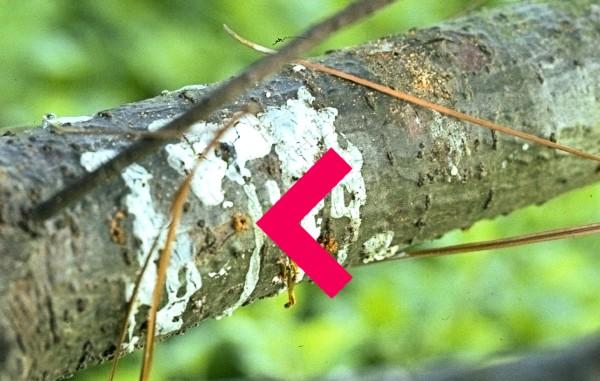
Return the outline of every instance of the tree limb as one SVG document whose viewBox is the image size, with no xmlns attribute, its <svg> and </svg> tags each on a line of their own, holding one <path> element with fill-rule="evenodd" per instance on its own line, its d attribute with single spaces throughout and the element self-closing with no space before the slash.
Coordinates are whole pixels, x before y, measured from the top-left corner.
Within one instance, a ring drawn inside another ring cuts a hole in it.
<svg viewBox="0 0 600 381">
<path fill-rule="evenodd" d="M 281 291 L 278 259 L 283 255 L 255 228 L 237 231 L 231 224 L 237 212 L 251 225 L 327 148 L 334 147 L 355 168 L 347 181 L 327 198 L 323 207 L 306 219 L 306 227 L 347 266 L 383 260 L 402 251 L 404 247 L 529 204 L 541 202 L 566 191 L 597 180 L 597 164 L 486 131 L 388 97 L 343 80 L 297 66 L 290 67 L 218 111 L 205 123 L 196 123 L 183 141 L 171 144 L 159 153 L 126 168 L 110 188 L 96 190 L 79 202 L 37 227 L 26 224 L 26 211 L 127 146 L 135 136 L 166 123 L 191 108 L 212 88 L 188 87 L 77 120 L 57 119 L 41 128 L 0 137 L 0 291 L 0 379 L 51 379 L 108 359 L 114 353 L 118 330 L 125 313 L 126 295 L 141 264 L 140 258 L 162 228 L 171 198 L 186 171 L 189 157 L 200 151 L 219 124 L 251 100 L 262 106 L 262 112 L 241 121 L 207 159 L 192 188 L 175 247 L 173 271 L 167 275 L 166 302 L 159 312 L 161 338 L 180 332 L 204 319 L 229 314 L 238 307 Z M 334 52 L 314 60 L 447 106 L 591 152 L 600 152 L 600 110 L 597 103 L 600 96 L 600 11 L 593 1 L 555 2 L 519 5 L 477 14 L 403 36 L 387 37 L 362 46 Z M 147 306 L 142 297 L 128 341 L 130 351 L 139 344 Z M 110 129 L 130 136 L 61 133 L 60 125 L 87 131 Z"/>
</svg>

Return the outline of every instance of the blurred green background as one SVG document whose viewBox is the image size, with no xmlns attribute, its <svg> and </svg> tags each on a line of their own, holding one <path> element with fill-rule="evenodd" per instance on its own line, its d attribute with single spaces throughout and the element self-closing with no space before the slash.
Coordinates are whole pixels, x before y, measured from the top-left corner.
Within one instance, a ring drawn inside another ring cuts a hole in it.
<svg viewBox="0 0 600 381">
<path fill-rule="evenodd" d="M 236 311 L 233 317 L 210 322 L 157 346 L 152 380 L 185 379 L 215 379 L 229 377 L 270 377 L 297 379 L 389 368 L 415 369 L 456 361 L 480 361 L 491 356 L 559 344 L 598 330 L 600 311 L 600 258 L 597 252 L 600 238 L 591 237 L 479 254 L 374 265 L 352 270 L 354 281 L 332 301 L 312 285 L 299 286 L 299 305 L 290 311 L 283 308 L 285 294 Z M 218 81 L 233 75 L 258 56 L 233 41 L 222 32 L 221 23 L 227 23 L 245 36 L 270 47 L 279 38 L 297 35 L 304 27 L 344 6 L 348 1 L 301 0 L 145 1 L 106 0 L 102 1 L 33 0 L 24 2 L 0 0 L 0 126 L 37 124 L 48 111 L 60 115 L 82 115 L 155 95 L 164 89 L 175 89 L 188 84 Z M 571 193 L 540 207 L 532 207 L 492 221 L 483 221 L 467 231 L 450 233 L 439 243 L 451 243 L 492 238 L 599 220 L 599 186 Z M 403 0 L 372 18 L 335 35 L 311 54 L 426 25 L 464 12 L 466 8 L 499 6 L 503 1 L 469 1 Z M 120 363 L 119 380 L 136 379 L 141 356 L 137 352 Z M 80 381 L 104 380 L 109 371 L 105 365 L 82 372 L 73 379 Z"/>
</svg>

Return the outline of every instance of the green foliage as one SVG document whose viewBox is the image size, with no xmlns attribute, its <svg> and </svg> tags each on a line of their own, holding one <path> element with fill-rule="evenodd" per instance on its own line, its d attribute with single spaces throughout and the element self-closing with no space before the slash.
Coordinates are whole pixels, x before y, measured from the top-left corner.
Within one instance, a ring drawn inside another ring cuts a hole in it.
<svg viewBox="0 0 600 381">
<path fill-rule="evenodd" d="M 284 295 L 238 310 L 231 318 L 208 322 L 182 336 L 157 345 L 153 379 L 259 376 L 299 378 L 378 367 L 419 367 L 445 360 L 477 360 L 494 353 L 519 350 L 556 343 L 597 330 L 600 311 L 597 245 L 598 239 L 593 237 L 514 249 L 452 257 L 374 265 L 352 270 L 355 280 L 332 301 L 312 285 L 299 286 L 299 306 L 291 310 L 283 310 Z M 80 115 L 155 95 L 164 89 L 172 89 L 193 83 L 208 83 L 229 77 L 257 58 L 255 54 L 231 40 L 220 28 L 226 22 L 244 35 L 270 47 L 277 39 L 297 35 L 305 26 L 343 6 L 347 1 L 306 0 L 299 2 L 252 0 L 137 2 L 128 0 L 80 1 L 33 1 L 25 2 L 5 1 L 0 3 L 0 125 L 38 124 L 43 114 Z M 439 244 L 492 238 L 599 220 L 594 204 L 600 197 L 597 187 L 589 187 L 539 207 L 532 207 L 493 221 L 482 222 L 467 231 L 450 233 Z M 312 54 L 432 23 L 463 11 L 471 1 L 404 0 L 376 16 L 333 37 Z M 121 363 L 119 379 L 135 379 L 141 359 L 138 352 Z M 108 372 L 106 365 L 77 375 L 76 380 L 103 380 Z"/>
</svg>

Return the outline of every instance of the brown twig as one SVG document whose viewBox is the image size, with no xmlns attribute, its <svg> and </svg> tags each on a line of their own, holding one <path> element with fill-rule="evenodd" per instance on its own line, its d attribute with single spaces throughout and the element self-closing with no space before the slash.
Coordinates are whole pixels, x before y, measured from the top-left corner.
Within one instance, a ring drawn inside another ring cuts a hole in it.
<svg viewBox="0 0 600 381">
<path fill-rule="evenodd" d="M 142 364 L 142 370 L 140 374 L 140 381 L 148 381 L 151 368 L 156 326 L 156 318 L 162 295 L 168 267 L 172 251 L 172 247 L 175 240 L 177 229 L 183 213 L 183 207 L 187 198 L 191 182 L 198 167 L 198 161 L 192 170 L 186 177 L 174 196 L 170 213 L 171 217 L 164 248 L 160 252 L 157 268 L 157 273 L 156 282 L 153 290 L 150 308 L 148 312 L 147 329 Z"/>
<path fill-rule="evenodd" d="M 110 128 L 101 127 L 85 128 L 64 127 L 60 126 L 51 127 L 51 131 L 59 135 L 79 134 L 89 136 L 124 136 L 128 138 L 140 138 L 163 139 L 175 139 L 181 137 L 181 134 L 175 132 L 157 131 L 124 130 L 117 130 Z"/>
<path fill-rule="evenodd" d="M 121 328 L 114 356 L 112 363 L 108 381 L 112 381 L 114 378 L 121 353 L 121 348 L 124 343 L 129 321 L 135 305 L 139 291 L 142 279 L 149 265 L 152 255 L 158 244 L 160 234 L 155 237 L 155 238 L 140 270 L 137 276 L 132 293 L 127 304 L 126 315 Z"/>
<path fill-rule="evenodd" d="M 280 69 L 285 63 L 299 56 L 336 31 L 356 21 L 395 1 L 393 0 L 360 0 L 350 5 L 331 17 L 317 24 L 289 43 L 276 54 L 263 57 L 237 76 L 223 83 L 203 96 L 196 105 L 160 129 L 161 132 L 173 132 L 177 135 L 186 132 L 192 124 L 208 118 L 212 112 L 225 103 L 233 100 L 249 88 Z M 69 205 L 79 200 L 95 188 L 107 182 L 118 175 L 127 166 L 155 152 L 169 142 L 165 140 L 153 138 L 143 138 L 133 144 L 108 162 L 77 180 L 48 199 L 34 207 L 29 216 L 36 221 L 43 221 L 53 216 Z"/>
</svg>

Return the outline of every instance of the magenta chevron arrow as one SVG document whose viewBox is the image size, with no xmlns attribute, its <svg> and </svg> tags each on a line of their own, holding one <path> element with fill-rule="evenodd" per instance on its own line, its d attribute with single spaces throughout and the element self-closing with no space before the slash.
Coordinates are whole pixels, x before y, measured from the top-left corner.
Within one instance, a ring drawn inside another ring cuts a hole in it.
<svg viewBox="0 0 600 381">
<path fill-rule="evenodd" d="M 330 297 L 334 297 L 352 278 L 350 274 L 300 226 L 300 221 L 351 171 L 351 167 L 334 149 L 330 149 L 257 221 L 258 226 Z"/>
</svg>

